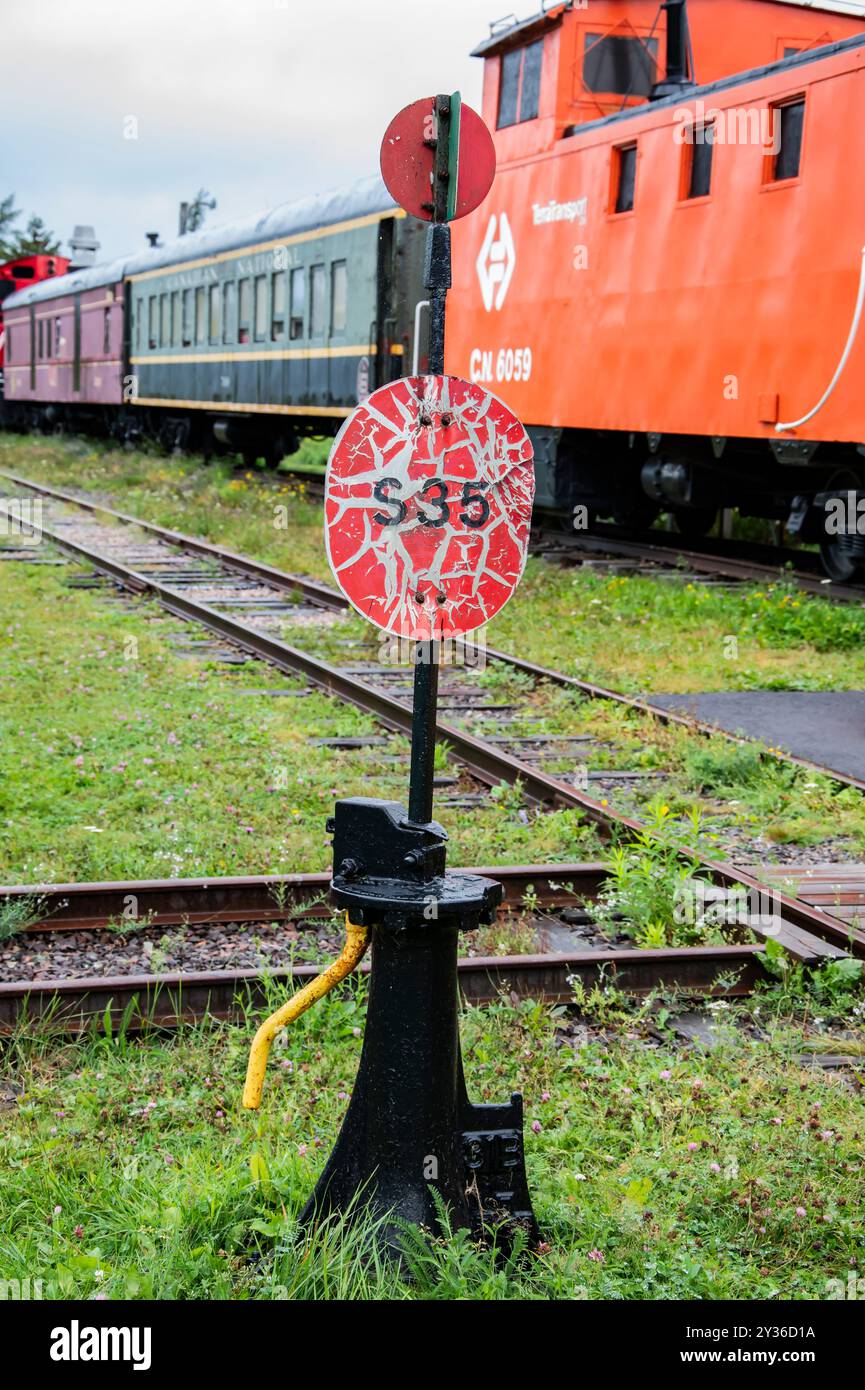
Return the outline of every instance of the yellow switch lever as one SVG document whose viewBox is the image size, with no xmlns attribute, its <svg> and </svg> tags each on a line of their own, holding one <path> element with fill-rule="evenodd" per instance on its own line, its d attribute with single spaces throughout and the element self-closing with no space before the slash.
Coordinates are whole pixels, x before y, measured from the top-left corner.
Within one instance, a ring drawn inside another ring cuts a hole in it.
<svg viewBox="0 0 865 1390">
<path fill-rule="evenodd" d="M 346 911 L 346 941 L 339 957 L 322 973 L 293 995 L 291 999 L 261 1024 L 252 1043 L 242 1101 L 244 1108 L 257 1109 L 260 1105 L 268 1057 L 273 1040 L 277 1033 L 330 991 L 358 965 L 366 950 L 369 939 L 369 928 L 352 924 Z"/>
</svg>

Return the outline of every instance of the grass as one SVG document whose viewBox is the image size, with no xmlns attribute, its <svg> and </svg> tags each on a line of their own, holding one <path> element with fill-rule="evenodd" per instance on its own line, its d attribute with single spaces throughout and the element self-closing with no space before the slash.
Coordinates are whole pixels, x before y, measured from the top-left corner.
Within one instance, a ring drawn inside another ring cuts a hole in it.
<svg viewBox="0 0 865 1390">
<path fill-rule="evenodd" d="M 463 1015 L 463 1050 L 472 1098 L 493 1101 L 524 1091 L 529 1176 L 546 1243 L 541 1252 L 503 1262 L 457 1233 L 410 1247 L 407 1281 L 378 1258 L 370 1222 L 303 1231 L 297 1218 L 337 1134 L 358 1062 L 366 999 L 360 979 L 304 1016 L 273 1056 L 261 1113 L 238 1108 L 246 1055 L 258 1017 L 133 1038 L 122 1032 L 68 1043 L 35 1028 L 4 1042 L 0 1067 L 0 1280 L 41 1280 L 44 1297 L 199 1299 L 824 1299 L 832 1281 L 865 1270 L 861 1093 L 865 1080 L 861 967 L 840 961 L 808 976 L 769 943 L 766 986 L 746 1005 L 710 1004 L 717 1028 L 711 1050 L 678 1041 L 673 1022 L 688 1001 L 662 996 L 632 1006 L 609 984 L 575 991 L 578 1011 L 508 1000 Z M 326 867 L 330 856 L 324 823 L 335 794 L 404 795 L 405 772 L 368 755 L 317 748 L 309 738 L 378 732 L 365 715 L 315 693 L 275 699 L 261 692 L 300 686 L 262 666 L 225 667 L 184 657 L 170 641 L 183 628 L 147 603 L 121 606 L 68 586 L 70 571 L 5 564 L 0 572 L 0 736 L 5 756 L 0 795 L 0 876 L 13 881 L 275 872 Z M 716 688 L 769 679 L 843 688 L 863 682 L 860 615 L 792 595 L 782 587 L 721 593 L 700 587 L 557 571 L 530 560 L 524 587 L 492 627 L 489 640 L 546 663 L 628 688 Z M 696 739 L 611 706 L 530 689 L 491 669 L 488 689 L 524 702 L 519 730 L 586 728 L 643 767 L 667 769 L 662 801 L 653 791 L 640 805 L 664 833 L 618 850 L 608 909 L 629 911 L 639 943 L 651 946 L 681 878 L 667 838 L 690 830 L 704 847 L 722 824 L 798 843 L 838 834 L 864 844 L 859 795 L 725 741 Z M 91 487 L 129 510 L 327 580 L 318 508 L 294 485 L 181 460 L 113 452 L 85 441 L 0 438 L 0 464 L 71 487 Z M 597 835 L 574 811 L 527 815 L 519 789 L 506 788 L 476 809 L 446 813 L 456 863 L 597 858 Z M 848 1052 L 848 1072 L 806 1066 L 805 1053 Z M 351 619 L 325 639 L 351 637 Z M 0 936 L 21 925 L 2 918 Z"/>
<path fill-rule="evenodd" d="M 715 1005 L 716 1045 L 707 1051 L 677 1042 L 670 1025 L 682 1002 L 664 998 L 629 1007 L 610 987 L 596 991 L 582 1016 L 525 1001 L 467 1010 L 461 1028 L 470 1095 L 495 1101 L 520 1088 L 526 1100 L 526 1147 L 531 1188 L 546 1243 L 541 1253 L 503 1264 L 459 1234 L 413 1248 L 407 1282 L 376 1258 L 368 1221 L 348 1233 L 333 1223 L 311 1236 L 296 1221 L 338 1131 L 359 1057 L 366 988 L 360 981 L 302 1017 L 272 1060 L 261 1112 L 240 1111 L 239 1094 L 255 1018 L 240 1024 L 204 1024 L 171 1038 L 114 1036 L 62 1043 L 35 1032 L 7 1043 L 0 1085 L 0 1162 L 0 1278 L 41 1280 L 45 1298 L 436 1299 L 794 1299 L 826 1297 L 827 1281 L 863 1269 L 861 1065 L 846 1074 L 805 1067 L 801 1052 L 833 1049 L 827 1022 L 817 1025 L 811 987 L 790 979 L 763 992 L 749 1007 Z"/>
<path fill-rule="evenodd" d="M 332 848 L 324 827 L 336 795 L 405 796 L 408 766 L 382 763 L 380 747 L 344 752 L 315 744 L 315 738 L 379 734 L 375 721 L 344 703 L 314 692 L 301 694 L 302 684 L 256 662 L 239 668 L 190 658 L 170 642 L 188 628 L 147 602 L 116 604 L 102 595 L 68 586 L 75 570 L 33 566 L 5 563 L 0 579 L 0 738 L 5 754 L 0 796 L 0 881 L 19 883 L 308 871 L 329 867 Z M 549 861 L 597 857 L 598 834 L 573 809 L 524 820 L 509 803 L 491 798 L 479 808 L 447 817 L 455 839 L 453 863 Z M 407 741 L 395 735 L 391 751 L 407 753 Z M 286 693 L 283 699 L 264 693 L 276 689 Z"/>
<path fill-rule="evenodd" d="M 9 752 L 0 791 L 0 881 L 29 882 L 290 872 L 327 868 L 331 852 L 323 824 L 337 795 L 368 794 L 404 798 L 407 765 L 382 762 L 382 752 L 406 753 L 407 742 L 395 735 L 389 750 L 372 747 L 344 752 L 315 744 L 314 738 L 380 734 L 373 720 L 350 706 L 312 692 L 260 663 L 237 667 L 192 658 L 172 643 L 190 630 L 148 602 L 112 603 L 110 595 L 69 587 L 75 569 L 5 564 L 0 575 L 0 736 Z M 591 764 L 663 770 L 666 776 L 609 792 L 612 806 L 652 819 L 664 805 L 671 823 L 686 833 L 689 815 L 700 814 L 703 849 L 717 856 L 722 837 L 734 833 L 746 843 L 848 841 L 851 858 L 865 846 L 865 819 L 859 794 L 723 739 L 704 739 L 630 711 L 549 687 L 534 692 L 520 675 L 492 668 L 481 678 L 496 700 L 523 706 L 513 733 L 589 731 L 596 740 Z M 441 807 L 452 840 L 451 863 L 546 862 L 598 858 L 604 851 L 596 829 L 574 809 L 541 814 L 527 806 L 520 787 L 501 787 L 477 807 Z M 365 635 L 360 619 L 349 618 L 326 630 L 315 646 L 328 646 Z M 441 750 L 438 770 L 447 769 L 446 749 Z M 288 691 L 283 699 L 263 692 Z M 315 645 L 309 629 L 303 645 Z"/>
<path fill-rule="evenodd" d="M 581 569 L 561 569 L 531 558 L 519 591 L 489 627 L 489 642 L 539 662 L 625 691 L 685 691 L 762 688 L 797 689 L 860 689 L 865 682 L 865 611 L 802 595 L 782 581 L 771 585 L 741 585 L 728 590 L 675 578 L 612 577 Z M 7 436 L 0 438 L 0 465 L 58 485 L 91 490 L 150 520 L 206 537 L 284 568 L 332 582 L 321 538 L 321 505 L 310 500 L 304 482 L 286 482 L 285 476 L 237 471 L 225 458 L 205 468 L 197 458 L 168 458 L 113 449 L 92 441 Z M 316 463 L 325 446 L 308 444 L 305 453 Z"/>
</svg>

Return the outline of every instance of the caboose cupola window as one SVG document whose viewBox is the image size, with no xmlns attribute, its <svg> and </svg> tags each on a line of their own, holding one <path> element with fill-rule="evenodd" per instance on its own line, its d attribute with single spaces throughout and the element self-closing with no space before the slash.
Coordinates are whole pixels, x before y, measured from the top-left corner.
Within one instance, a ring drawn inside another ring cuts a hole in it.
<svg viewBox="0 0 865 1390">
<path fill-rule="evenodd" d="M 543 52 L 543 39 L 506 53 L 502 56 L 497 127 L 501 129 L 535 119 L 539 111 L 540 84 Z"/>
<path fill-rule="evenodd" d="M 583 64 L 583 84 L 588 91 L 596 93 L 649 97 L 656 80 L 658 43 L 656 39 L 643 40 L 638 37 L 625 37 L 609 34 L 588 33 L 586 37 Z"/>
</svg>

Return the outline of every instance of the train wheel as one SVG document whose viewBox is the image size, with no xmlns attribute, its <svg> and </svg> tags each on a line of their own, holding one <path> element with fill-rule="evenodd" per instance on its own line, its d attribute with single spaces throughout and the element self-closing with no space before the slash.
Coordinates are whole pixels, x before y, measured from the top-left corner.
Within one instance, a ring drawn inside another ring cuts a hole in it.
<svg viewBox="0 0 865 1390">
<path fill-rule="evenodd" d="M 706 506 L 672 511 L 677 531 L 684 536 L 694 538 L 705 537 L 713 527 L 717 519 L 717 508 Z"/>
<path fill-rule="evenodd" d="M 631 531 L 642 531 L 649 530 L 657 517 L 660 509 L 657 503 L 648 497 L 635 494 L 614 509 L 613 517 L 616 524 Z"/>
<path fill-rule="evenodd" d="M 824 530 L 820 543 L 820 555 L 823 568 L 827 575 L 836 582 L 845 582 L 852 579 L 865 568 L 865 538 L 858 535 L 830 534 Z M 859 480 L 852 471 L 842 470 L 830 477 L 826 486 L 826 492 L 837 492 L 842 501 L 846 501 L 846 495 L 851 490 L 856 490 L 860 485 Z"/>
<path fill-rule="evenodd" d="M 850 537 L 841 535 L 823 539 L 820 543 L 820 555 L 823 568 L 828 576 L 836 582 L 846 582 L 852 580 L 865 566 L 865 556 L 862 539 L 858 537 Z"/>
</svg>

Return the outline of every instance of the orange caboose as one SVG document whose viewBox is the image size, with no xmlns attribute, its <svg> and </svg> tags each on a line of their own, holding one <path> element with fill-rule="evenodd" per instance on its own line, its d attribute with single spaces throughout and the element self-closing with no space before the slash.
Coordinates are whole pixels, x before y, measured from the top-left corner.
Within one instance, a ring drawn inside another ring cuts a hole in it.
<svg viewBox="0 0 865 1390">
<path fill-rule="evenodd" d="M 829 573 L 846 577 L 865 557 L 865 523 L 827 531 L 828 503 L 838 497 L 865 513 L 865 323 L 865 188 L 860 161 L 865 150 L 865 4 L 784 0 L 656 0 L 570 0 L 522 24 L 496 31 L 475 52 L 485 60 L 483 115 L 495 134 L 500 169 L 488 202 L 455 230 L 454 282 L 448 328 L 448 370 L 491 386 L 532 428 L 541 505 L 586 519 L 598 514 L 645 525 L 661 510 L 672 511 L 682 531 L 703 532 L 722 506 L 785 521 L 790 529 L 819 540 Z"/>
</svg>

